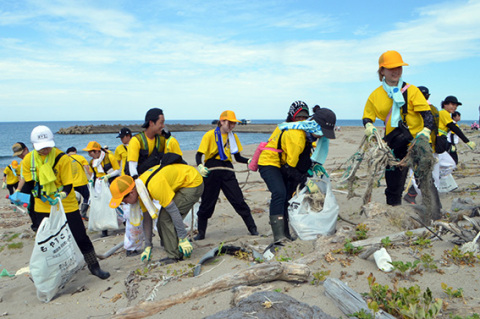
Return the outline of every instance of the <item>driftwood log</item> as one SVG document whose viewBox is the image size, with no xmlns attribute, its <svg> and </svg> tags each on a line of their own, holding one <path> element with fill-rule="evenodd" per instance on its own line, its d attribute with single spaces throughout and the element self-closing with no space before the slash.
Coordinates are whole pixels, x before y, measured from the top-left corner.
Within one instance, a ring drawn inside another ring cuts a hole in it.
<svg viewBox="0 0 480 319">
<path fill-rule="evenodd" d="M 428 231 L 426 228 L 422 227 L 423 228 L 419 228 L 407 231 L 403 231 L 401 232 L 388 235 L 379 236 L 379 237 L 370 238 L 363 240 L 352 242 L 353 247 L 358 247 L 362 246 L 363 247 L 378 244 L 380 244 L 382 239 L 389 237 L 390 241 L 392 242 L 396 242 L 405 240 L 407 238 L 406 233 L 407 232 L 411 232 L 413 236 L 414 235 L 420 235 Z"/>
<path fill-rule="evenodd" d="M 116 251 L 124 246 L 124 242 L 123 241 L 117 244 L 117 245 L 113 247 L 105 253 L 103 254 L 97 254 L 97 258 L 101 260 L 105 259 L 109 257 L 116 252 Z"/>
<path fill-rule="evenodd" d="M 152 302 L 142 302 L 137 305 L 120 310 L 113 318 L 142 318 L 153 315 L 175 305 L 204 296 L 214 291 L 222 291 L 240 285 L 254 285 L 279 280 L 285 281 L 302 282 L 307 281 L 310 275 L 310 271 L 309 267 L 303 264 L 285 263 L 276 262 L 274 263 L 265 263 L 253 266 L 233 274 L 227 274 L 204 285 L 198 287 L 194 287 L 182 293 L 179 293 L 158 301 Z"/>
<path fill-rule="evenodd" d="M 356 292 L 340 280 L 336 278 L 327 278 L 323 285 L 325 289 L 325 294 L 333 300 L 337 305 L 340 310 L 347 316 L 360 311 L 362 309 L 370 313 L 373 313 L 368 308 L 367 304 L 360 294 Z M 381 310 L 375 314 L 375 318 L 380 319 L 395 319 L 395 317 L 387 313 Z"/>
</svg>

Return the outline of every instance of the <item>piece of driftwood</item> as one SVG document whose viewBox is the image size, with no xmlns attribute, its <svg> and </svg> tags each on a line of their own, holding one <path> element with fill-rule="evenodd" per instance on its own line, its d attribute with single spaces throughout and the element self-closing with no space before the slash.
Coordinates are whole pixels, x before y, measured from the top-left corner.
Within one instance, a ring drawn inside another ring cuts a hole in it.
<svg viewBox="0 0 480 319">
<path fill-rule="evenodd" d="M 240 271 L 234 274 L 227 274 L 208 283 L 198 287 L 194 287 L 182 293 L 179 293 L 158 301 L 152 302 L 142 302 L 134 306 L 123 309 L 113 316 L 113 318 L 142 318 L 153 315 L 168 308 L 181 303 L 204 296 L 215 291 L 222 291 L 240 285 L 255 285 L 278 280 L 298 282 L 306 282 L 310 275 L 310 271 L 309 267 L 303 264 L 285 263 L 276 262 L 274 263 L 265 263 L 256 265 Z"/>
<path fill-rule="evenodd" d="M 109 257 L 116 252 L 116 251 L 124 246 L 124 242 L 123 241 L 117 244 L 117 245 L 113 247 L 105 253 L 103 254 L 97 254 L 97 258 L 101 260 L 105 259 Z"/>
<path fill-rule="evenodd" d="M 257 292 L 266 291 L 272 291 L 273 289 L 273 285 L 267 284 L 266 285 L 250 286 L 242 286 L 234 287 L 232 290 L 233 293 L 231 301 L 231 305 L 234 306 L 238 306 L 239 302 L 244 299 Z"/>
<path fill-rule="evenodd" d="M 381 245 L 377 244 L 374 244 L 374 245 L 366 249 L 359 254 L 358 257 L 366 260 L 367 259 L 374 253 L 381 248 Z"/>
<path fill-rule="evenodd" d="M 325 289 L 325 294 L 333 300 L 341 311 L 346 315 L 350 315 L 364 309 L 365 311 L 374 314 L 368 308 L 367 304 L 360 294 L 353 290 L 340 280 L 336 278 L 327 278 L 323 285 Z M 375 314 L 375 319 L 395 319 L 395 317 L 389 314 L 382 310 L 381 310 Z"/>
<path fill-rule="evenodd" d="M 365 239 L 365 240 L 356 241 L 352 242 L 353 247 L 358 247 L 362 246 L 363 247 L 381 243 L 381 240 L 387 237 L 389 237 L 390 241 L 392 242 L 396 242 L 401 241 L 406 239 L 408 237 L 404 234 L 407 232 L 411 232 L 414 235 L 420 235 L 428 231 L 426 228 L 422 227 L 423 228 L 419 228 L 411 230 L 399 232 L 400 233 L 389 234 L 377 237 Z"/>
</svg>

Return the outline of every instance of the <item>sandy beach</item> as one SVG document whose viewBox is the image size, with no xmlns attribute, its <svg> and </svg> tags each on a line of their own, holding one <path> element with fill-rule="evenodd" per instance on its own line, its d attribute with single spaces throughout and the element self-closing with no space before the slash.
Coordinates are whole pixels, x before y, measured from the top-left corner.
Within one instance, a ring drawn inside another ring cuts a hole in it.
<svg viewBox="0 0 480 319">
<path fill-rule="evenodd" d="M 385 205 L 385 179 L 373 188 L 372 199 L 367 208 L 368 216 L 360 215 L 368 174 L 365 162 L 357 174 L 359 178 L 355 186 L 355 193 L 360 195 L 347 200 L 345 185 L 338 183 L 343 170 L 335 170 L 356 152 L 362 140 L 363 127 L 342 127 L 335 140 L 331 140 L 329 155 L 324 167 L 330 172 L 335 198 L 339 205 L 341 218 L 337 222 L 335 234 L 309 241 L 295 240 L 281 248 L 271 262 L 279 263 L 305 263 L 311 274 L 306 282 L 273 281 L 262 285 L 265 290 L 281 292 L 309 305 L 318 307 L 334 318 L 347 317 L 333 300 L 326 296 L 324 284 L 314 282 L 314 274 L 330 272 L 328 277 L 338 278 L 359 293 L 369 292 L 367 277 L 372 274 L 381 285 L 405 287 L 418 285 L 423 292 L 429 287 L 434 298 L 442 298 L 445 302 L 440 318 L 451 318 L 451 314 L 463 317 L 480 312 L 478 260 L 473 265 L 455 264 L 447 255 L 454 247 L 452 233 L 441 234 L 442 239 L 430 239 L 431 243 L 423 246 L 409 243 L 405 239 L 386 248 L 393 261 L 412 262 L 429 253 L 438 270 L 423 269 L 407 278 L 402 277 L 397 270 L 387 273 L 378 270 L 372 255 L 366 259 L 340 252 L 344 247 L 345 240 L 356 237 L 355 224 L 366 224 L 368 238 L 383 237 L 420 226 L 412 221 L 407 215 L 416 215 L 413 206 L 404 202 L 399 208 Z M 0 278 L 0 316 L 8 318 L 109 318 L 148 299 L 154 303 L 173 295 L 207 284 L 220 277 L 253 267 L 257 263 L 252 259 L 243 259 L 228 255 L 219 256 L 204 264 L 200 276 L 191 277 L 192 268 L 206 252 L 220 245 L 266 247 L 272 240 L 268 211 L 270 195 L 258 172 L 247 172 L 244 164 L 235 164 L 238 179 L 256 222 L 260 236 L 250 236 L 241 219 L 221 193 L 213 216 L 209 221 L 205 240 L 193 243 L 194 249 L 192 257 L 173 265 L 159 266 L 155 262 L 167 256 L 160 245 L 158 234 L 154 239 L 153 256 L 150 264 L 143 264 L 139 256 L 127 257 L 123 248 L 99 263 L 112 276 L 104 281 L 92 276 L 86 268 L 77 273 L 60 294 L 48 304 L 42 303 L 37 299 L 34 285 L 27 273 Z M 0 197 L 0 269 L 14 275 L 21 269 L 29 265 L 35 234 L 30 229 L 29 216 L 13 209 L 6 198 L 7 190 L 1 189 Z M 459 166 L 453 175 L 458 185 L 458 189 L 440 195 L 444 211 L 452 215 L 462 213 L 469 214 L 471 210 L 452 209 L 452 203 L 460 198 L 472 200 L 470 206 L 480 206 L 478 174 L 478 151 L 470 151 L 461 141 L 459 147 Z M 230 308 L 233 294 L 231 289 L 213 291 L 203 296 L 176 304 L 152 316 L 156 318 L 202 318 Z M 98 254 L 102 254 L 123 241 L 124 232 L 120 230 L 103 239 L 99 232 L 89 233 Z M 463 298 L 451 298 L 442 288 L 442 282 L 451 288 L 463 290 Z M 463 129 L 471 140 L 480 143 L 478 131 Z M 251 157 L 255 151 L 256 145 L 249 145 L 242 152 L 242 156 Z M 188 163 L 193 164 L 195 152 L 189 150 L 184 156 Z M 245 318 L 256 317 L 245 314 Z"/>
</svg>

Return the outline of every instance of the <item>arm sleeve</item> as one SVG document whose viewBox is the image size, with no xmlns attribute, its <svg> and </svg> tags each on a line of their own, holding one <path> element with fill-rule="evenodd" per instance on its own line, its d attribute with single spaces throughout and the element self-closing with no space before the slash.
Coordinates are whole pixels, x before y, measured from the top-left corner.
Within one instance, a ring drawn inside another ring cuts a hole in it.
<svg viewBox="0 0 480 319">
<path fill-rule="evenodd" d="M 247 164 L 249 159 L 245 157 L 241 156 L 241 154 L 239 153 L 235 153 L 237 154 L 234 154 L 235 159 L 237 162 Z"/>
<path fill-rule="evenodd" d="M 138 167 L 138 162 L 133 162 L 129 161 L 128 163 L 129 167 L 130 176 L 138 176 L 137 165 Z"/>
<path fill-rule="evenodd" d="M 69 185 L 65 185 L 64 184 L 63 189 L 62 191 L 66 193 L 67 195 L 72 191 L 73 185 L 74 184 L 67 184 Z"/>
<path fill-rule="evenodd" d="M 177 234 L 178 237 L 182 239 L 187 237 L 187 232 L 184 225 L 182 216 L 181 215 L 179 210 L 174 201 L 171 201 L 165 208 L 165 209 L 172 219 L 172 221 L 176 230 Z"/>
<path fill-rule="evenodd" d="M 420 113 L 423 119 L 424 123 L 424 127 L 429 128 L 427 129 L 433 130 L 434 128 L 434 119 L 432 114 L 431 111 L 422 111 L 418 112 Z"/>
<path fill-rule="evenodd" d="M 455 123 L 451 122 L 447 124 L 447 127 L 456 134 L 457 134 L 460 139 L 465 143 L 468 143 L 469 141 L 469 139 L 465 136 L 461 130 Z"/>
<path fill-rule="evenodd" d="M 35 183 L 32 179 L 31 181 L 25 182 L 23 186 L 20 190 L 23 194 L 24 193 L 30 194 L 32 191 L 34 187 Z"/>
<path fill-rule="evenodd" d="M 110 169 L 107 173 L 109 176 L 110 174 L 110 177 L 120 176 L 121 170 L 122 169 L 118 169 L 116 170 Z"/>
<path fill-rule="evenodd" d="M 372 123 L 373 125 L 373 121 L 371 119 L 367 118 L 363 118 L 362 122 L 363 120 L 363 126 L 364 126 L 368 123 Z"/>
<path fill-rule="evenodd" d="M 201 164 L 202 164 L 202 157 L 204 154 L 200 152 L 197 152 L 195 156 L 195 161 L 196 159 L 197 166 Z"/>
</svg>

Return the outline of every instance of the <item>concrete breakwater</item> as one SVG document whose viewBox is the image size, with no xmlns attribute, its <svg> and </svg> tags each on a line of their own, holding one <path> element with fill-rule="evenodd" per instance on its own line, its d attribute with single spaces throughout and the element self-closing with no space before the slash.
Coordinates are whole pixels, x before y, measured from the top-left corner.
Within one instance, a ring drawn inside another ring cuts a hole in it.
<svg viewBox="0 0 480 319">
<path fill-rule="evenodd" d="M 87 134 L 109 134 L 118 133 L 124 125 L 120 124 L 112 125 L 107 125 L 104 124 L 100 125 L 91 125 L 81 126 L 77 125 L 66 128 L 60 128 L 57 134 L 70 134 L 74 135 Z M 234 132 L 253 133 L 272 133 L 277 124 L 250 124 L 246 125 L 237 125 Z M 209 124 L 188 125 L 180 124 L 172 124 L 166 126 L 171 132 L 192 131 L 207 131 L 215 128 L 217 125 Z M 141 132 L 143 129 L 140 124 L 136 125 L 130 125 L 128 126 L 133 133 Z"/>
</svg>

